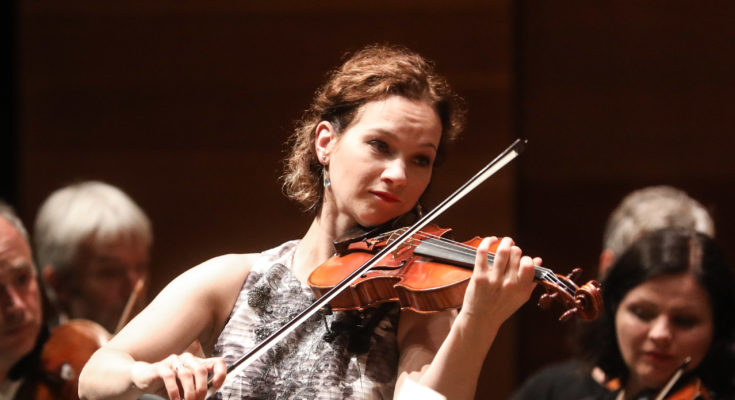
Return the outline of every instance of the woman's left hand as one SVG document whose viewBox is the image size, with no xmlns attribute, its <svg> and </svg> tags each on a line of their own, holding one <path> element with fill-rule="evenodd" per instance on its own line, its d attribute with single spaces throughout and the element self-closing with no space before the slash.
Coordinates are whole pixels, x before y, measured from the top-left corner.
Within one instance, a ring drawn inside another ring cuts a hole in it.
<svg viewBox="0 0 735 400">
<path fill-rule="evenodd" d="M 498 245 L 492 265 L 488 264 L 488 251 L 499 240 L 495 237 L 484 238 L 478 247 L 475 262 L 474 270 L 464 297 L 461 313 L 475 323 L 486 324 L 497 328 L 521 306 L 527 301 L 535 285 L 533 281 L 534 275 L 534 266 L 541 266 L 541 258 L 532 259 L 522 255 L 522 250 L 516 246 L 511 238 L 503 238 Z"/>
</svg>

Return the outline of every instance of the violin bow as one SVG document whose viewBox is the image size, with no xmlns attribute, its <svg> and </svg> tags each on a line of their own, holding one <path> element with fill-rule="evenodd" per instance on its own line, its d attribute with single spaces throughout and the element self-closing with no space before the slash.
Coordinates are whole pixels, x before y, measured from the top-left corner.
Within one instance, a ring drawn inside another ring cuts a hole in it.
<svg viewBox="0 0 735 400">
<path fill-rule="evenodd" d="M 523 139 L 516 139 L 513 143 L 437 206 L 423 216 L 391 243 L 387 245 L 361 266 L 292 319 L 259 343 L 254 346 L 227 368 L 227 379 L 235 373 L 245 368 L 254 360 L 260 357 L 277 343 L 283 339 L 326 305 L 367 271 L 373 267 L 386 255 L 392 252 L 404 242 L 474 189 L 518 156 L 525 148 L 527 140 Z M 210 388 L 207 395 L 211 395 L 215 392 L 211 387 L 211 379 L 209 382 Z"/>
<path fill-rule="evenodd" d="M 664 400 L 666 396 L 681 377 L 684 372 L 691 361 L 691 357 L 688 356 L 677 369 L 670 379 L 653 400 Z"/>
<path fill-rule="evenodd" d="M 127 301 L 123 311 L 113 334 L 117 334 L 129 321 L 134 307 L 138 301 L 144 287 L 146 278 L 142 277 L 137 280 L 131 293 Z"/>
</svg>

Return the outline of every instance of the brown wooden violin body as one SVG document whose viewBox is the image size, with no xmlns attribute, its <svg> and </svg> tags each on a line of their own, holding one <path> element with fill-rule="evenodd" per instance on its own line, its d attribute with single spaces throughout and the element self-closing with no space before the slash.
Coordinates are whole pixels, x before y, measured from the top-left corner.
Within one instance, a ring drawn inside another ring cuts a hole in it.
<svg viewBox="0 0 735 400">
<path fill-rule="evenodd" d="M 33 372 L 26 380 L 20 390 L 17 398 L 40 400 L 78 400 L 78 379 L 83 367 L 94 352 L 109 340 L 111 335 L 100 325 L 91 321 L 78 319 L 71 320 L 52 329 L 50 335 L 43 348 L 37 368 Z"/>
<path fill-rule="evenodd" d="M 402 308 L 424 313 L 445 310 L 461 306 L 474 264 L 476 249 L 482 238 L 476 237 L 462 244 L 445 238 L 451 230 L 428 224 L 423 230 L 402 244 L 394 251 L 381 259 L 379 263 L 361 276 L 329 303 L 333 310 L 349 310 L 369 308 L 385 302 L 398 301 Z M 336 244 L 338 255 L 327 260 L 310 275 L 308 282 L 317 298 L 321 296 L 366 262 L 397 235 L 399 231 L 392 231 L 370 238 L 364 238 Z M 539 304 L 544 308 L 549 306 L 552 300 L 559 300 L 567 310 L 560 319 L 566 319 L 575 314 L 586 320 L 592 320 L 598 316 L 603 306 L 599 286 L 596 281 L 591 281 L 580 287 L 573 282 L 573 278 L 557 275 L 547 269 L 537 267 L 535 279 L 548 291 L 541 298 Z M 495 255 L 489 254 L 490 263 Z M 581 271 L 575 270 L 574 275 Z"/>
<path fill-rule="evenodd" d="M 41 351 L 40 359 L 37 366 L 30 376 L 26 379 L 19 392 L 17 398 L 40 400 L 79 400 L 78 393 L 78 380 L 82 369 L 93 353 L 109 341 L 113 335 L 103 327 L 94 321 L 82 319 L 71 319 L 53 328 Z M 146 281 L 142 278 L 136 282 L 118 323 L 117 332 L 129 321 L 134 307 L 141 299 L 141 295 Z"/>
<path fill-rule="evenodd" d="M 711 397 L 706 389 L 702 383 L 700 379 L 696 378 L 690 382 L 672 393 L 663 398 L 666 400 L 711 400 Z"/>
</svg>

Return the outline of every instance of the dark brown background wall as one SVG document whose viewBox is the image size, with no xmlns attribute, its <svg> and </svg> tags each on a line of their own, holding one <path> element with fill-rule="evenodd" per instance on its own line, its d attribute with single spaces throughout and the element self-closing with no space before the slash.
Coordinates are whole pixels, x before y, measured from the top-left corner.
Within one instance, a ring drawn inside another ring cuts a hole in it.
<svg viewBox="0 0 735 400">
<path fill-rule="evenodd" d="M 655 3 L 590 5 L 586 2 L 495 1 L 489 4 L 467 0 L 443 1 L 271 2 L 164 2 L 132 1 L 115 4 L 78 0 L 59 2 L 36 0 L 17 3 L 16 103 L 11 135 L 19 145 L 10 153 L 17 161 L 3 186 L 30 225 L 43 198 L 52 190 L 78 179 L 101 179 L 122 187 L 150 214 L 155 230 L 153 289 L 157 291 L 178 272 L 223 252 L 255 252 L 302 234 L 309 220 L 281 195 L 277 180 L 284 139 L 328 69 L 336 65 L 343 53 L 377 41 L 405 44 L 432 59 L 470 104 L 469 130 L 439 171 L 429 199 L 437 200 L 452 190 L 518 136 L 529 138 L 528 152 L 442 218 L 441 223 L 455 228 L 459 239 L 481 234 L 513 235 L 526 252 L 544 257 L 546 265 L 564 273 L 579 265 L 594 277 L 604 218 L 626 192 L 645 185 L 667 183 L 684 188 L 711 208 L 718 223 L 718 237 L 726 247 L 734 240 L 735 163 L 731 159 L 733 120 L 733 10 L 731 5 Z M 477 398 L 505 398 L 521 379 L 542 365 L 566 357 L 569 327 L 553 321 L 558 312 L 537 312 L 531 301 L 503 330 L 487 361 Z"/>
<path fill-rule="evenodd" d="M 733 159 L 735 120 L 733 94 L 735 90 L 735 9 L 731 3 L 704 4 L 691 2 L 654 1 L 645 3 L 616 1 L 607 3 L 532 1 L 519 2 L 517 31 L 519 60 L 516 70 L 517 132 L 533 143 L 520 165 L 517 227 L 526 251 L 542 255 L 546 265 L 561 271 L 577 266 L 585 268 L 588 278 L 594 278 L 606 217 L 624 195 L 635 189 L 654 184 L 670 184 L 683 188 L 709 208 L 717 224 L 717 237 L 733 261 L 735 237 L 735 163 Z M 541 313 L 530 304 L 523 309 L 519 332 L 521 377 L 547 362 L 565 357 L 570 327 L 560 327 L 549 313 Z"/>
</svg>

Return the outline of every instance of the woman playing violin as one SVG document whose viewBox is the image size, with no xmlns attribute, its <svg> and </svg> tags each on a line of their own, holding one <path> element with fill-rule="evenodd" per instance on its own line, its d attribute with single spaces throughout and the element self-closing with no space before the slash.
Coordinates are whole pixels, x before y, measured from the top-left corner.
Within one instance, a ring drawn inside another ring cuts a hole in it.
<svg viewBox="0 0 735 400">
<path fill-rule="evenodd" d="M 299 327 L 288 338 L 225 383 L 226 366 L 314 300 L 306 283 L 311 272 L 336 252 L 332 243 L 358 227 L 374 227 L 415 211 L 431 179 L 434 164 L 461 129 L 462 113 L 458 99 L 428 61 L 406 49 L 388 46 L 372 46 L 354 54 L 329 76 L 294 132 L 284 178 L 285 192 L 316 216 L 303 237 L 258 254 L 220 256 L 191 269 L 172 281 L 155 300 L 111 341 L 93 356 L 81 376 L 80 393 L 83 398 L 134 398 L 143 393 L 157 393 L 175 399 L 204 398 L 209 374 L 220 398 L 393 398 L 408 377 L 452 399 L 473 398 L 482 363 L 502 322 L 527 300 L 532 290 L 534 269 L 542 261 L 524 256 L 511 239 L 486 238 L 478 248 L 475 267 L 460 311 L 420 314 L 385 305 L 362 312 L 324 312 Z M 196 338 L 211 357 L 203 359 L 179 353 Z M 487 252 L 492 244 L 498 244 L 492 268 L 488 265 Z"/>
<path fill-rule="evenodd" d="M 583 332 L 579 345 L 589 363 L 570 363 L 546 370 L 529 380 L 513 399 L 657 399 L 659 395 L 669 399 L 731 399 L 735 394 L 735 356 L 733 342 L 735 319 L 732 310 L 735 305 L 735 280 L 732 270 L 711 237 L 683 228 L 665 228 L 648 234 L 632 244 L 610 268 L 602 284 L 605 310 L 602 316 Z M 690 359 L 682 375 L 676 374 L 686 359 Z M 669 391 L 667 385 L 678 377 L 675 385 Z"/>
</svg>

